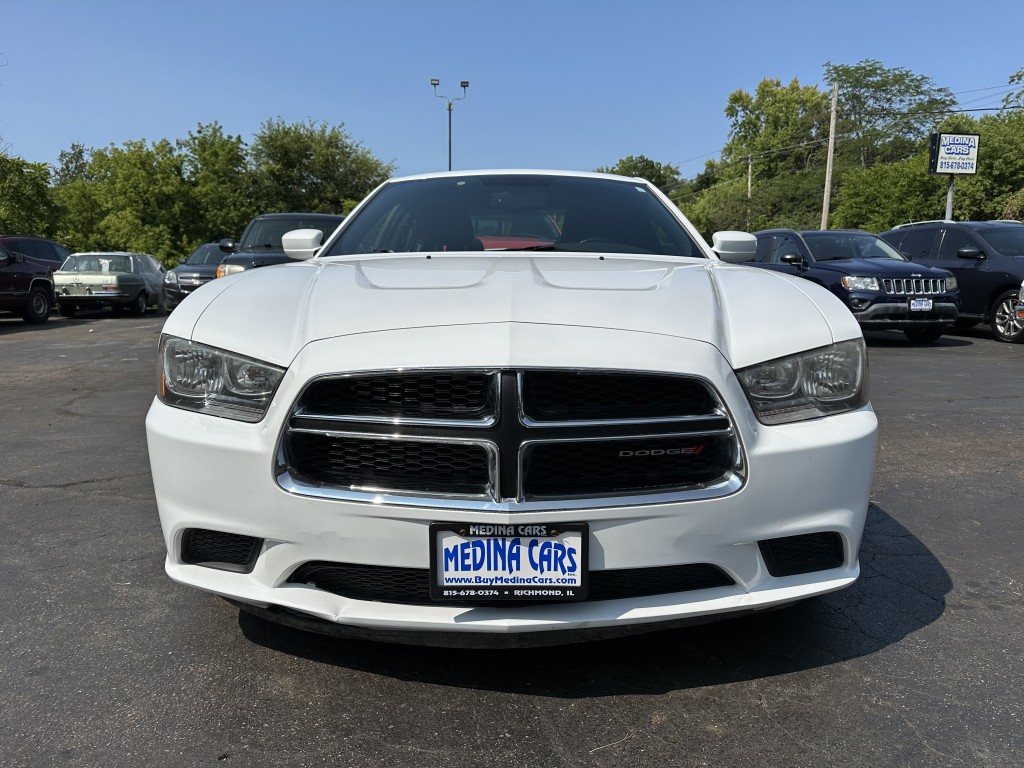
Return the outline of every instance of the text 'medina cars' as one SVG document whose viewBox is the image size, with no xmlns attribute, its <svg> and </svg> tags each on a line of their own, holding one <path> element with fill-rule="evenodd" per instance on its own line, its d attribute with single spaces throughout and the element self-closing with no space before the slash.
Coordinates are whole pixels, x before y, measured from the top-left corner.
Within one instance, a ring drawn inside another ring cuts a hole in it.
<svg viewBox="0 0 1024 768">
<path fill-rule="evenodd" d="M 699 622 L 772 608 L 846 587 L 855 581 L 876 448 L 876 419 L 868 400 L 867 358 L 858 322 L 834 294 L 805 280 L 722 261 L 663 194 L 644 180 L 599 174 L 540 171 L 475 171 L 391 179 L 368 196 L 325 241 L 317 228 L 290 232 L 282 243 L 295 262 L 216 279 L 183 303 L 166 321 L 160 343 L 160 386 L 146 420 L 150 455 L 170 578 L 226 597 L 249 612 L 321 632 L 416 643 L 501 646 L 560 643 Z M 718 233 L 714 247 L 731 258 L 749 258 L 757 241 L 747 233 Z"/>
</svg>

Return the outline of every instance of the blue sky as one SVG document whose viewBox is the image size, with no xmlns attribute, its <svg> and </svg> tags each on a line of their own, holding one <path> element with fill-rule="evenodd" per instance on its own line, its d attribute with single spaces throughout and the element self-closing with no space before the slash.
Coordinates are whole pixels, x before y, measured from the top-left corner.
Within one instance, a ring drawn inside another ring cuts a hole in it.
<svg viewBox="0 0 1024 768">
<path fill-rule="evenodd" d="M 991 0 L 987 3 L 896 1 L 665 2 L 652 0 L 570 2 L 521 0 L 500 2 L 323 1 L 147 0 L 0 0 L 0 147 L 29 161 L 51 163 L 74 142 L 98 148 L 131 140 L 183 139 L 200 124 L 216 122 L 248 142 L 268 118 L 342 124 L 351 137 L 403 175 L 447 168 L 447 117 L 444 100 L 434 98 L 429 79 L 440 78 L 442 94 L 460 96 L 459 80 L 469 80 L 468 98 L 455 104 L 453 116 L 453 168 L 521 167 L 590 170 L 639 153 L 676 166 L 689 178 L 721 150 L 729 128 L 723 110 L 732 90 L 753 91 L 764 77 L 829 87 L 822 82 L 824 62 L 851 64 L 872 57 L 888 67 L 904 67 L 956 92 L 964 107 L 999 105 L 1008 77 L 1024 66 L 1024 1 Z"/>
</svg>

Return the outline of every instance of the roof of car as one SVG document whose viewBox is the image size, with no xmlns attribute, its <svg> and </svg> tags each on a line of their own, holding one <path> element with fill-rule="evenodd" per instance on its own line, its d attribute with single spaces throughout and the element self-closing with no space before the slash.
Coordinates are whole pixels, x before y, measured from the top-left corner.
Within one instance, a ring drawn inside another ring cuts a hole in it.
<svg viewBox="0 0 1024 768">
<path fill-rule="evenodd" d="M 651 183 L 637 177 L 629 177 L 606 173 L 566 170 L 542 169 L 477 169 L 473 170 L 434 172 L 391 178 L 387 181 L 392 182 L 449 177 L 485 176 L 502 175 L 541 175 L 588 178 L 615 179 L 627 181 L 644 181 L 644 183 Z"/>
<path fill-rule="evenodd" d="M 1022 222 L 1013 220 L 960 221 L 950 220 L 941 219 L 943 220 L 930 220 L 904 223 L 893 226 L 890 231 L 896 231 L 920 226 L 931 225 L 947 225 L 952 224 L 965 226 L 972 229 L 985 230 L 1005 226 L 1009 224 L 1022 224 Z"/>
<path fill-rule="evenodd" d="M 755 236 L 779 233 L 796 233 L 802 235 L 833 234 L 873 234 L 863 229 L 831 229 L 823 230 L 799 229 L 781 227 L 757 231 L 753 233 Z"/>
</svg>

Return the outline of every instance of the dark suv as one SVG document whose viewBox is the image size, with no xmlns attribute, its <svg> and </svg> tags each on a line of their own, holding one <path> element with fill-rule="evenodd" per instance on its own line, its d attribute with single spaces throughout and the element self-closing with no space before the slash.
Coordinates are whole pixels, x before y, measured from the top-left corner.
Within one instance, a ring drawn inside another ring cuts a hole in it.
<svg viewBox="0 0 1024 768">
<path fill-rule="evenodd" d="M 218 266 L 225 256 L 217 242 L 210 242 L 198 246 L 180 265 L 164 273 L 163 290 L 164 304 L 168 311 L 172 310 L 187 296 L 201 286 L 213 280 Z"/>
<path fill-rule="evenodd" d="M 0 311 L 15 312 L 20 314 L 27 323 L 42 323 L 48 321 L 54 298 L 52 273 L 59 268 L 71 252 L 63 246 L 47 239 L 27 236 L 0 235 Z"/>
<path fill-rule="evenodd" d="M 907 257 L 920 264 L 950 270 L 956 277 L 960 286 L 962 302 L 957 325 L 967 327 L 982 322 L 989 323 L 995 339 L 1005 342 L 1024 341 L 1024 325 L 1013 310 L 1024 278 L 1024 223 L 1009 221 L 929 221 L 900 225 L 879 235 Z"/>
<path fill-rule="evenodd" d="M 220 249 L 228 254 L 217 268 L 216 278 L 253 268 L 290 262 L 291 260 L 283 251 L 282 236 L 290 231 L 300 229 L 317 229 L 323 232 L 323 243 L 344 219 L 341 215 L 313 213 L 270 213 L 257 216 L 247 225 L 239 241 L 225 240 L 220 241 Z"/>
<path fill-rule="evenodd" d="M 808 279 L 829 289 L 848 307 L 864 330 L 901 330 L 912 342 L 933 342 L 956 320 L 959 298 L 956 280 L 949 272 L 911 263 L 878 237 L 863 230 L 812 230 L 772 229 L 754 233 L 758 242 L 754 261 L 747 264 Z"/>
</svg>

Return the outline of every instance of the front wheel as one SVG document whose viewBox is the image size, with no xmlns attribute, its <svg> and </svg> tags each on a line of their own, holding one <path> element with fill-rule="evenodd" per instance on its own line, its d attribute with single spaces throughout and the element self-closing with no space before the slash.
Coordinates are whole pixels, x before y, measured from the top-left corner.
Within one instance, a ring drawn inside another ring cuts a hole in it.
<svg viewBox="0 0 1024 768">
<path fill-rule="evenodd" d="M 28 297 L 28 302 L 23 313 L 23 318 L 27 323 L 34 324 L 39 324 L 44 323 L 49 319 L 50 309 L 50 300 L 49 291 L 43 286 L 38 284 L 32 287 Z"/>
<path fill-rule="evenodd" d="M 995 301 L 990 312 L 992 333 L 996 340 L 1009 343 L 1018 342 L 1024 339 L 1024 323 L 1016 316 L 1015 307 L 1018 297 L 1018 291 L 1007 291 Z"/>
<path fill-rule="evenodd" d="M 137 317 L 144 315 L 148 305 L 148 300 L 144 290 L 137 295 L 129 307 L 130 314 Z"/>
<path fill-rule="evenodd" d="M 918 343 L 930 343 L 939 339 L 943 334 L 943 327 L 933 328 L 929 327 L 927 328 L 918 328 L 906 329 L 903 331 L 908 340 Z"/>
</svg>

